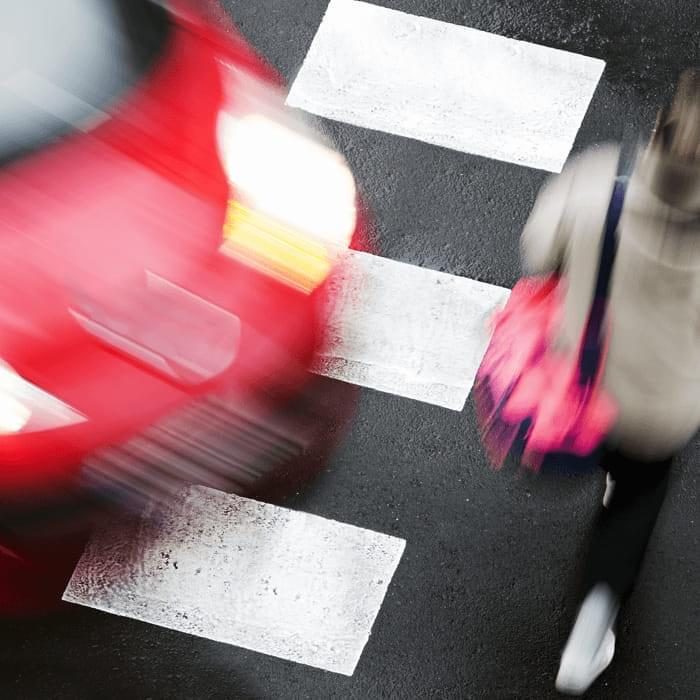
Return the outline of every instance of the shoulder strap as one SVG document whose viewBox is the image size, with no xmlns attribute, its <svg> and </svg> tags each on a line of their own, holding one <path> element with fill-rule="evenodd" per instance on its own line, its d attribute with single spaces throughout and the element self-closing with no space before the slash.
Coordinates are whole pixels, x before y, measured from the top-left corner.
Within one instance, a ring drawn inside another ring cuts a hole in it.
<svg viewBox="0 0 700 700">
<path fill-rule="evenodd" d="M 619 174 L 622 166 L 622 156 L 618 162 L 618 174 L 615 180 L 607 211 L 593 299 L 583 335 L 579 359 L 579 380 L 581 384 L 588 385 L 594 382 L 598 373 L 603 352 L 604 321 L 607 308 L 612 271 L 616 255 L 618 238 L 617 230 L 624 202 L 627 178 Z"/>
</svg>

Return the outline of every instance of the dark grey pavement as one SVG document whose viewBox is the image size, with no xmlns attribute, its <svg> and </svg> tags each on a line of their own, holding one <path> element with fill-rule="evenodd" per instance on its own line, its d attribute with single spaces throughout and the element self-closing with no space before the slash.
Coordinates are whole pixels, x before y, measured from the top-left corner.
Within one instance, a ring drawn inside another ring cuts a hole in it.
<svg viewBox="0 0 700 700">
<path fill-rule="evenodd" d="M 519 481 L 490 472 L 480 447 L 470 402 L 461 414 L 393 396 L 363 390 L 355 426 L 324 474 L 288 504 L 313 513 L 405 538 L 407 547 L 354 676 L 349 678 L 101 613 L 67 607 L 59 616 L 0 625 L 0 697 L 15 698 L 359 698 L 556 698 L 553 686 L 559 655 L 571 621 L 576 576 L 589 524 L 602 496 L 603 478 Z M 510 287 L 519 274 L 517 237 L 545 173 L 321 119 L 352 166 L 375 218 L 374 243 L 386 257 Z M 650 0 L 624 1 L 404 0 L 376 4 L 604 59 L 608 63 L 573 150 L 619 137 L 626 128 L 646 135 L 679 70 L 699 61 L 700 10 L 695 2 Z M 654 534 L 638 588 L 622 614 L 615 661 L 587 697 L 686 699 L 700 698 L 700 572 L 698 548 L 698 469 L 700 442 L 695 441 L 677 462 L 667 502 Z M 327 4 L 326 0 L 226 0 L 225 6 L 243 33 L 291 83 L 298 71 Z"/>
</svg>

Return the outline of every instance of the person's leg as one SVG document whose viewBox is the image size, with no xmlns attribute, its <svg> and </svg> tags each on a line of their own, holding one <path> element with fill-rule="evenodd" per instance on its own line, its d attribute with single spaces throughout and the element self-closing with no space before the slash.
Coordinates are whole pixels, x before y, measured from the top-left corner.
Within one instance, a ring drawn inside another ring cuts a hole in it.
<svg viewBox="0 0 700 700">
<path fill-rule="evenodd" d="M 600 511 L 594 526 L 584 577 L 584 590 L 587 594 L 596 583 L 602 582 L 607 584 L 622 602 L 630 595 L 641 566 L 644 555 L 666 493 L 672 458 L 651 462 L 647 462 L 628 457 L 617 451 L 608 451 L 604 457 L 602 465 L 615 483 L 607 506 Z"/>
<path fill-rule="evenodd" d="M 584 597 L 563 654 L 556 685 L 560 691 L 577 695 L 583 693 L 613 659 L 615 640 L 613 628 L 619 606 L 630 595 L 641 566 L 644 554 L 666 492 L 672 458 L 652 462 L 645 462 L 628 457 L 616 451 L 607 451 L 601 464 L 614 484 L 606 503 L 600 513 L 595 524 L 584 576 Z"/>
</svg>

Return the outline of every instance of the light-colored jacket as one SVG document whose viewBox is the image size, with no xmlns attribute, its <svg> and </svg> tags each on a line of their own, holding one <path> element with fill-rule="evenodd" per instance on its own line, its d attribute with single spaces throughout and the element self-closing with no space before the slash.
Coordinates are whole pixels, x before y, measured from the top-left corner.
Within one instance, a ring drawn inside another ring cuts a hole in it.
<svg viewBox="0 0 700 700">
<path fill-rule="evenodd" d="M 603 382 L 619 405 L 619 417 L 610 440 L 630 455 L 650 459 L 664 457 L 681 448 L 700 427 L 700 172 L 681 171 L 657 151 L 647 150 L 640 158 L 629 182 L 619 226 L 619 245 L 612 278 L 609 308 L 611 323 L 610 345 Z M 558 344 L 569 350 L 577 349 L 590 306 L 599 258 L 599 250 L 606 212 L 616 172 L 618 150 L 615 145 L 586 151 L 543 187 L 521 237 L 524 264 L 529 274 L 544 274 L 560 268 L 566 281 L 565 315 Z"/>
</svg>

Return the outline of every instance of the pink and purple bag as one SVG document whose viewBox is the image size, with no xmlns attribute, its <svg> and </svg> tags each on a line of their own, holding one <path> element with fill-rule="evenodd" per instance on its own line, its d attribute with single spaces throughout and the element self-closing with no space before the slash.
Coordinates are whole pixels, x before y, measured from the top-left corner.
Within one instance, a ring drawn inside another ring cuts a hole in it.
<svg viewBox="0 0 700 700">
<path fill-rule="evenodd" d="M 617 228 L 624 200 L 624 178 L 618 178 L 615 182 L 607 214 L 593 299 L 578 352 L 575 356 L 555 348 L 554 342 L 561 325 L 564 296 L 564 280 L 557 275 L 523 278 L 514 286 L 507 305 L 492 318 L 492 337 L 477 374 L 473 393 L 482 440 L 492 465 L 499 470 L 508 460 L 537 473 L 545 468 L 584 470 L 594 466 L 599 452 L 617 416 L 617 409 L 614 401 L 601 384 L 608 338 L 606 314 L 611 274 L 617 247 Z"/>
</svg>

